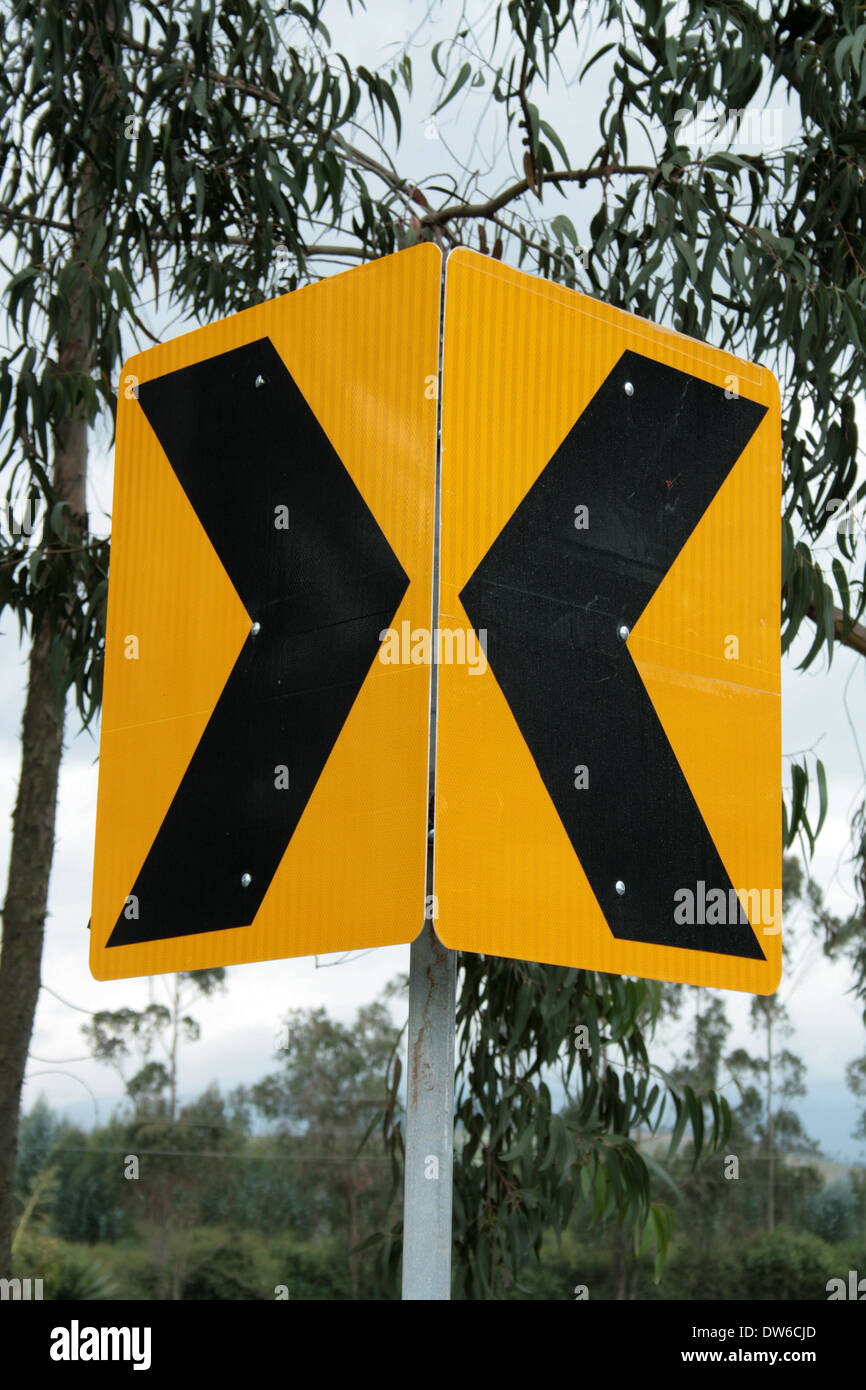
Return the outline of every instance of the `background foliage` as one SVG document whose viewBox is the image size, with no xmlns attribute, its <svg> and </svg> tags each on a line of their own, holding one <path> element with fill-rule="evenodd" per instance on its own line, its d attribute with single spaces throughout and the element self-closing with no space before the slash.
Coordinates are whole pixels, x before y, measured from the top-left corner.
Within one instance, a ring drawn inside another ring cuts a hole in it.
<svg viewBox="0 0 866 1390">
<path fill-rule="evenodd" d="M 38 502 L 42 526 L 23 536 L 6 513 L 0 541 L 0 599 L 32 646 L 30 698 L 34 710 L 72 695 L 85 722 L 100 701 L 108 538 L 92 530 L 82 500 L 89 434 L 111 435 L 121 359 L 133 348 L 312 280 L 320 273 L 430 238 L 446 249 L 462 243 L 774 367 L 782 388 L 785 513 L 781 601 L 783 647 L 808 630 L 807 667 L 842 641 L 864 652 L 862 555 L 839 509 L 862 498 L 856 402 L 863 398 L 866 25 L 856 2 L 731 4 L 726 0 L 511 0 L 424 37 L 439 89 L 434 121 L 473 119 L 473 146 L 465 160 L 441 139 L 444 168 L 434 174 L 407 166 L 399 146 L 418 55 L 408 43 L 375 71 L 336 52 L 324 19 L 342 6 L 181 0 L 169 7 L 131 0 L 12 0 L 0 18 L 0 225 L 6 284 L 6 344 L 0 355 L 0 460 L 9 503 Z M 666 1172 L 637 1139 L 671 1115 L 673 1152 L 688 1143 L 693 1161 L 727 1143 L 731 1114 L 711 1075 L 720 1062 L 719 1019 L 705 1018 L 680 1077 L 652 1069 L 648 1042 L 663 1007 L 677 1006 L 655 984 L 468 956 L 461 962 L 456 1199 L 457 1292 L 468 1297 L 512 1296 L 529 1254 L 582 1220 L 615 1225 L 619 1266 L 646 1251 L 657 1277 L 670 1245 L 675 1203 Z M 33 1012 L 10 1005 L 37 989 L 57 776 L 37 739 L 25 740 L 19 804 L 43 807 L 38 836 L 17 812 L 0 972 L 0 1040 L 20 1058 L 2 1096 L 5 1114 L 15 1111 Z M 338 1146 L 360 1139 L 374 1067 L 388 1067 L 382 1122 L 388 1171 L 398 1176 L 402 1139 L 395 1057 L 382 1016 L 361 1023 L 379 1038 L 354 1111 L 308 1091 L 299 1072 L 268 1079 L 248 1101 L 292 1148 L 304 1106 L 332 1105 Z M 207 1187 L 173 1159 L 149 1194 L 161 1291 L 185 1288 Z M 778 110 L 785 134 L 779 149 L 691 148 L 687 117 L 703 100 L 719 111 Z M 784 843 L 811 849 L 829 807 L 824 769 L 810 758 L 792 763 Z M 400 1218 L 353 1182 L 343 1189 L 342 1220 L 359 1231 L 371 1217 L 381 1288 L 394 1288 Z M 165 1062 L 152 1058 L 137 1074 L 136 1115 L 122 1143 L 163 1142 L 182 1118 L 164 1097 Z M 577 105 L 608 74 L 592 155 L 579 165 L 553 117 L 554 95 L 569 73 L 568 89 Z M 262 1138 L 215 1093 L 189 1121 L 229 1165 Z M 791 1122 L 763 1102 L 761 1056 L 739 1059 L 743 1132 L 753 1144 Z M 828 952 L 850 961 L 855 986 L 866 1002 L 866 940 L 861 917 L 838 923 L 818 902 L 813 915 Z M 339 1028 L 320 1017 L 313 1054 L 347 1060 L 333 1075 L 351 1093 L 354 1063 Z M 81 1173 L 81 1230 L 94 1237 L 97 1167 Z M 107 1203 L 111 1239 L 137 1219 L 132 1206 Z M 335 1193 L 321 1176 L 306 1196 L 320 1214 Z M 101 1046 L 109 1050 L 131 1020 L 102 1020 Z M 487 163 L 474 157 L 489 132 L 502 157 Z M 165 1244 L 165 1212 L 173 1212 L 181 1245 Z M 556 1074 L 569 1103 L 553 1105 L 550 1075 Z M 575 59 L 588 32 L 592 48 L 578 69 Z M 796 1058 L 784 1083 L 796 1096 Z M 358 1265 L 344 1250 L 351 1288 Z M 853 827 L 862 852 L 863 810 Z"/>
</svg>

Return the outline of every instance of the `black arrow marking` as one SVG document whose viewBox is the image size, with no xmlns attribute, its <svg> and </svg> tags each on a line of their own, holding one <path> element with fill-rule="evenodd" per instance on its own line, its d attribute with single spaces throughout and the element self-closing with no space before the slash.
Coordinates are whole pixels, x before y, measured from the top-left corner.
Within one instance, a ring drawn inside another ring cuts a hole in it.
<svg viewBox="0 0 866 1390">
<path fill-rule="evenodd" d="M 258 633 L 248 637 L 209 720 L 107 945 L 117 946 L 251 924 L 379 648 L 381 630 L 390 626 L 409 581 L 395 554 L 270 340 L 264 339 L 163 376 L 139 387 L 139 402 Z M 288 530 L 275 524 L 280 506 L 288 508 Z M 278 786 L 277 767 L 287 768 L 288 788 Z"/>
<path fill-rule="evenodd" d="M 691 926 L 674 922 L 677 889 L 722 888 L 730 905 L 730 880 L 619 630 L 633 627 L 762 420 L 766 408 L 744 398 L 727 399 L 722 389 L 628 350 L 619 360 L 465 585 L 459 597 L 476 631 L 487 629 L 487 657 L 613 934 L 618 938 L 760 959 L 765 957 L 747 920 Z M 589 529 L 575 529 L 575 507 L 589 507 Z M 575 789 L 575 767 L 588 767 L 589 788 Z"/>
</svg>

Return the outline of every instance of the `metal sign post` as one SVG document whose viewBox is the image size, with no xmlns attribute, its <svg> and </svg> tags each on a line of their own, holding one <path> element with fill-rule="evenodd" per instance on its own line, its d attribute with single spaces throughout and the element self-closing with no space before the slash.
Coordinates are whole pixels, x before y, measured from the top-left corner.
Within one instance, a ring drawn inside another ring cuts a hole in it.
<svg viewBox="0 0 866 1390">
<path fill-rule="evenodd" d="M 409 1024 L 403 1246 L 403 1300 L 449 1300 L 450 1294 L 452 1219 L 454 1060 L 457 953 L 446 948 L 437 937 L 430 921 L 410 948 Z"/>
<path fill-rule="evenodd" d="M 439 563 L 442 379 L 442 340 L 444 307 L 445 261 L 443 257 L 440 314 L 440 338 L 433 555 L 429 763 L 430 825 L 428 831 L 426 902 L 431 908 L 421 934 L 411 943 L 410 954 L 406 1138 L 404 1192 L 402 1299 L 407 1300 L 449 1300 L 451 1279 L 456 975 L 457 952 L 444 947 L 434 929 L 437 899 L 434 895 L 433 828 L 432 808 L 435 803 L 438 685 L 435 632 L 439 603 Z"/>
</svg>

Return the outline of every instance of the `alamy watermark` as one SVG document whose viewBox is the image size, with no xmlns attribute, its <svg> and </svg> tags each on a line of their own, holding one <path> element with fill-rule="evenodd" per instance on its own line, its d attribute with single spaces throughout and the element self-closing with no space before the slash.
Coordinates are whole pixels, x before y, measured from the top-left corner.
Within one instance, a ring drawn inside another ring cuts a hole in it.
<svg viewBox="0 0 866 1390">
<path fill-rule="evenodd" d="M 0 1278 L 0 1300 L 27 1301 L 38 1301 L 43 1300 L 43 1278 L 34 1279 Z"/>
<path fill-rule="evenodd" d="M 850 537 L 857 532 L 866 532 L 866 497 L 846 502 L 846 498 L 829 498 L 826 504 L 827 511 L 831 512 L 838 536 L 846 535 Z"/>
<path fill-rule="evenodd" d="M 81 1326 L 77 1319 L 73 1319 L 69 1326 L 56 1326 L 51 1333 L 50 1358 L 55 1361 L 121 1361 L 132 1362 L 134 1371 L 150 1369 L 151 1364 L 151 1327 L 111 1327 Z"/>
<path fill-rule="evenodd" d="M 829 1301 L 849 1300 L 858 1301 L 866 1301 L 866 1278 L 860 1278 L 858 1271 L 849 1270 L 847 1283 L 842 1277 L 830 1278 L 825 1287 Z"/>
<path fill-rule="evenodd" d="M 699 880 L 694 888 L 677 888 L 674 893 L 674 922 L 679 925 L 761 925 L 765 935 L 777 935 L 781 932 L 782 909 L 782 893 L 780 888 L 766 889 L 707 888 L 705 881 Z"/>
<path fill-rule="evenodd" d="M 399 632 L 394 628 L 384 629 L 379 633 L 381 645 L 378 655 L 381 664 L 428 665 L 432 662 L 438 665 L 468 665 L 470 675 L 483 674 L 487 668 L 486 646 L 487 629 L 479 629 L 477 635 L 474 629 L 439 629 L 413 628 L 407 619 L 401 623 Z"/>
<path fill-rule="evenodd" d="M 780 107 L 749 107 L 737 109 L 712 108 L 706 100 L 700 100 L 695 110 L 681 106 L 676 112 L 674 132 L 677 145 L 686 146 L 695 154 L 714 149 L 735 149 L 741 152 L 757 154 L 775 152 L 782 149 L 784 142 L 784 110 Z"/>
<path fill-rule="evenodd" d="M 5 513 L 6 528 L 10 536 L 31 536 L 36 529 L 42 510 L 40 503 L 32 499 L 17 508 L 11 504 L 6 504 Z"/>
</svg>

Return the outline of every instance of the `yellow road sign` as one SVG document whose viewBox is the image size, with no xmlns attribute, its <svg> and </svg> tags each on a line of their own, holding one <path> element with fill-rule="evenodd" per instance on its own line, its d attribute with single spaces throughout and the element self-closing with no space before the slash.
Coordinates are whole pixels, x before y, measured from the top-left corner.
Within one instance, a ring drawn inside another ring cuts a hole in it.
<svg viewBox="0 0 866 1390">
<path fill-rule="evenodd" d="M 428 781 L 429 665 L 380 659 L 390 630 L 430 628 L 441 256 L 428 244 L 294 292 L 147 351 L 126 364 L 120 389 L 91 937 L 91 971 L 106 979 L 409 941 L 424 921 Z"/>
<path fill-rule="evenodd" d="M 439 663 L 434 921 L 451 948 L 760 992 L 776 988 L 781 956 L 780 648 L 780 431 L 778 387 L 766 370 L 465 250 L 448 258 L 442 387 L 440 606 L 431 634 L 440 253 L 422 246 L 257 307 L 134 358 L 124 372 L 120 399 L 91 947 L 92 972 L 100 979 L 409 941 L 424 916 L 430 661 Z"/>
<path fill-rule="evenodd" d="M 781 963 L 780 590 L 780 416 L 778 387 L 769 371 L 473 253 L 458 249 L 447 259 L 442 384 L 440 629 L 452 633 L 452 657 L 439 668 L 435 864 L 438 936 L 451 948 L 761 993 L 776 989 Z"/>
</svg>

